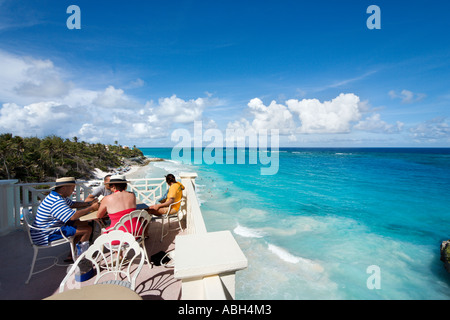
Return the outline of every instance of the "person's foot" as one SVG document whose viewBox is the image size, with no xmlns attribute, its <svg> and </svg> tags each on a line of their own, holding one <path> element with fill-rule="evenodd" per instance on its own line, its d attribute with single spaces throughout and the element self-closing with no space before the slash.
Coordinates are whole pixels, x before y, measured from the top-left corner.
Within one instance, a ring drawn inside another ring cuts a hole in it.
<svg viewBox="0 0 450 320">
<path fill-rule="evenodd" d="M 66 263 L 74 263 L 73 259 L 71 254 L 70 253 L 64 261 Z"/>
<path fill-rule="evenodd" d="M 73 263 L 74 263 L 73 259 L 71 258 L 73 257 L 69 257 L 65 259 L 64 262 L 65 263 L 70 263 L 68 264 Z"/>
</svg>

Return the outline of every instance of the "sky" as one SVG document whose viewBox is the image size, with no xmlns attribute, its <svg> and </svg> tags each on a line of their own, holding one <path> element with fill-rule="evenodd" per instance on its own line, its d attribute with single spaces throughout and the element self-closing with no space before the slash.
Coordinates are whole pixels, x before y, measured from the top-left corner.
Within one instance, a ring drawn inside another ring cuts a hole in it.
<svg viewBox="0 0 450 320">
<path fill-rule="evenodd" d="M 209 130 L 254 133 L 277 130 L 281 147 L 450 147 L 450 1 L 323 0 L 313 1 L 289 0 L 221 0 L 129 1 L 77 0 L 0 0 L 0 133 L 10 133 L 24 137 L 53 135 L 90 142 L 146 147 L 172 147 L 178 143 L 172 136 L 176 129 L 185 129 L 194 136 L 195 123 L 201 121 L 203 133 Z M 74 17 L 81 29 L 70 29 L 67 23 Z M 79 17 L 67 10 L 72 4 L 80 7 Z M 369 29 L 368 21 L 379 22 L 380 29 Z M 379 17 L 367 9 L 372 5 L 379 7 Z"/>
</svg>

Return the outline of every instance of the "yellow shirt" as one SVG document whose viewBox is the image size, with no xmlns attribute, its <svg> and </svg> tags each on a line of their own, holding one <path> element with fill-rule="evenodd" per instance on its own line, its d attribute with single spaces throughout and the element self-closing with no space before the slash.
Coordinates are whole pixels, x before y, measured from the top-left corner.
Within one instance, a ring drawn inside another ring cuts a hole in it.
<svg viewBox="0 0 450 320">
<path fill-rule="evenodd" d="M 182 190 L 184 190 L 185 189 L 183 185 L 177 181 L 170 186 L 167 196 L 167 199 L 174 198 L 174 203 L 175 203 L 181 200 L 182 196 Z M 178 211 L 180 207 L 181 203 L 179 203 L 177 204 L 172 206 L 172 210 Z"/>
</svg>

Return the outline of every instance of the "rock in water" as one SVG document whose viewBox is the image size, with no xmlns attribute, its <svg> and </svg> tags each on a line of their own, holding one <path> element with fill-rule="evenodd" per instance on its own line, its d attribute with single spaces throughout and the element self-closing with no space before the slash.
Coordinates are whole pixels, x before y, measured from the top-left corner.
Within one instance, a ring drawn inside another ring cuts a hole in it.
<svg viewBox="0 0 450 320">
<path fill-rule="evenodd" d="M 450 240 L 448 240 L 442 242 L 440 251 L 441 253 L 441 259 L 444 263 L 445 268 L 450 274 Z"/>
</svg>

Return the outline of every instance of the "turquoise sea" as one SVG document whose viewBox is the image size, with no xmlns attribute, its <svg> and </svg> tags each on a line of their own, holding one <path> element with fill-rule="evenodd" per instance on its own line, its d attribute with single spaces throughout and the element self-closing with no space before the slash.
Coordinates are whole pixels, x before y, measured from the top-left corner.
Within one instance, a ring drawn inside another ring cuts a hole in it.
<svg viewBox="0 0 450 320">
<path fill-rule="evenodd" d="M 450 299 L 450 275 L 446 272 L 440 259 L 440 243 L 450 238 L 450 149 L 394 149 L 390 148 L 312 149 L 279 149 L 279 170 L 276 175 L 268 176 L 261 175 L 261 164 L 202 164 L 192 164 L 171 160 L 171 149 L 141 148 L 146 156 L 166 158 L 170 161 L 151 163 L 146 177 L 160 176 L 169 172 L 176 174 L 184 171 L 197 172 L 198 196 L 208 231 L 231 230 L 249 261 L 247 270 L 236 273 L 236 299 L 278 300 L 283 299 Z M 252 150 L 235 150 L 236 155 L 244 151 L 247 160 Z"/>
</svg>

